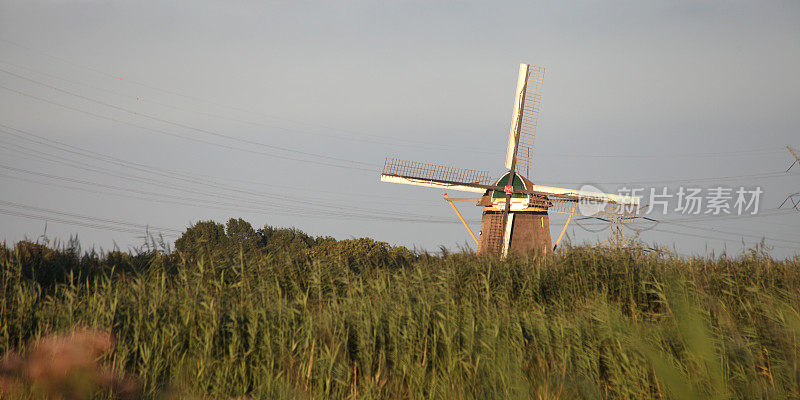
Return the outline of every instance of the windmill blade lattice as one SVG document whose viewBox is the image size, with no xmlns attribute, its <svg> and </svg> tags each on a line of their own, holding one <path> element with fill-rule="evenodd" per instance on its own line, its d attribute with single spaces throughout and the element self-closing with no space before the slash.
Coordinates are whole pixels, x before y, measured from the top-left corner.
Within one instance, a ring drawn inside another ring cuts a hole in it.
<svg viewBox="0 0 800 400">
<path fill-rule="evenodd" d="M 384 164 L 383 175 L 397 176 L 409 179 L 427 180 L 449 182 L 457 184 L 466 184 L 470 183 L 475 184 L 486 184 L 491 183 L 492 179 L 488 171 L 465 169 L 441 165 L 424 163 L 387 157 Z"/>
<path fill-rule="evenodd" d="M 545 69 L 541 67 L 523 64 L 520 70 L 517 92 L 511 130 L 509 137 L 509 146 L 506 163 L 506 168 L 511 168 L 511 159 L 516 154 L 516 170 L 529 178 L 533 163 L 532 159 L 535 136 L 537 129 L 542 97 L 543 82 Z M 516 127 L 519 123 L 519 135 L 518 140 L 515 139 Z M 523 107 L 518 107 L 522 101 Z"/>
</svg>

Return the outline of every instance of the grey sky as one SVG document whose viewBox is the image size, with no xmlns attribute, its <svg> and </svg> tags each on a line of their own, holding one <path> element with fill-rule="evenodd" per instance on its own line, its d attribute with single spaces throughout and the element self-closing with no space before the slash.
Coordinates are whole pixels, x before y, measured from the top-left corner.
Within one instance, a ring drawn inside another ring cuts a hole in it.
<svg viewBox="0 0 800 400">
<path fill-rule="evenodd" d="M 542 111 L 536 142 L 533 176 L 536 183 L 576 188 L 587 182 L 614 193 L 621 185 L 607 182 L 652 182 L 652 186 L 700 186 L 762 186 L 761 210 L 775 208 L 788 194 L 800 190 L 800 167 L 792 174 L 697 182 L 690 179 L 771 173 L 788 168 L 791 158 L 784 145 L 799 146 L 800 117 L 800 2 L 652 2 L 508 3 L 424 1 L 375 2 L 139 1 L 0 1 L 0 69 L 118 107 L 109 108 L 0 71 L 0 84 L 29 96 L 0 88 L 0 123 L 53 140 L 146 165 L 220 180 L 216 187 L 151 177 L 160 185 L 186 185 L 178 191 L 22 155 L 15 145 L 22 145 L 119 174 L 152 177 L 133 170 L 71 155 L 0 133 L 0 165 L 160 194 L 179 204 L 148 201 L 111 189 L 58 181 L 84 190 L 22 181 L 13 177 L 52 183 L 54 179 L 0 169 L 0 200 L 77 214 L 180 229 L 197 220 L 243 217 L 257 227 L 267 224 L 297 227 L 311 233 L 340 237 L 369 236 L 392 243 L 432 249 L 466 243 L 469 238 L 437 190 L 378 183 L 378 172 L 385 156 L 489 170 L 498 175 L 502 169 L 518 64 L 525 62 L 546 67 Z M 704 253 L 706 249 L 739 251 L 743 238 L 707 229 L 781 239 L 776 255 L 790 255 L 800 242 L 800 212 L 686 223 L 701 230 L 663 224 L 656 228 L 684 233 L 642 232 L 644 241 L 673 245 L 684 253 Z M 49 222 L 48 236 L 63 238 L 76 232 L 86 246 L 139 245 L 139 235 Z M 146 118 L 141 114 L 246 140 L 373 165 L 316 160 L 372 170 L 347 169 L 285 159 L 310 159 L 306 155 L 247 144 Z M 0 213 L 1 239 L 11 242 L 42 234 L 44 222 Z M 179 135 L 268 154 L 254 154 L 161 134 L 45 103 L 30 95 L 111 118 Z M 429 223 L 355 219 L 383 211 L 387 216 L 445 222 Z M 570 229 L 577 241 L 603 239 L 609 232 L 588 233 L 576 226 Z M 249 210 L 211 208 L 207 194 L 221 195 L 214 201 L 238 203 Z M 467 219 L 479 220 L 481 210 L 465 203 L 460 206 Z M 553 215 L 553 235 L 557 235 L 564 217 Z M 220 189 L 222 185 L 238 187 L 239 192 Z M 291 197 L 299 196 L 304 203 L 292 205 Z M 252 192 L 265 192 L 273 197 L 255 197 Z M 657 218 L 688 218 L 674 213 Z M 1 203 L 0 210 L 20 210 Z M 748 246 L 758 239 L 745 237 Z"/>
</svg>

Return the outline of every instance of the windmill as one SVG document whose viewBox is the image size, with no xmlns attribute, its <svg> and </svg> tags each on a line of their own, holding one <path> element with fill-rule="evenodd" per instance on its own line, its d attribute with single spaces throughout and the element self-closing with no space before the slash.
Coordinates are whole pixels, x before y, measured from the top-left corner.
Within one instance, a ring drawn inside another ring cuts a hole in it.
<svg viewBox="0 0 800 400">
<path fill-rule="evenodd" d="M 583 214 L 600 212 L 616 214 L 630 212 L 638 207 L 639 199 L 635 197 L 535 185 L 529 178 L 532 165 L 532 152 L 540 108 L 544 69 L 526 64 L 520 66 L 505 165 L 507 172 L 498 179 L 492 179 L 489 172 L 387 158 L 381 176 L 381 181 L 469 192 L 482 194 L 475 205 L 483 207 L 483 214 L 477 252 L 485 254 L 497 254 L 505 256 L 510 252 L 547 251 L 553 249 L 550 233 L 548 211 L 569 214 L 568 219 L 556 243 L 557 246 L 578 206 Z"/>
</svg>

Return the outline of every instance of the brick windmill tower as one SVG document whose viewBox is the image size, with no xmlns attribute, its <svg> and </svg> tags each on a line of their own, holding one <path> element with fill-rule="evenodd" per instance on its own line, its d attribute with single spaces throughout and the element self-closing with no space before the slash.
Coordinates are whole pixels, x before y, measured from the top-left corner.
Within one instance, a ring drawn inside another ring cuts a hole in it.
<svg viewBox="0 0 800 400">
<path fill-rule="evenodd" d="M 544 69 L 521 63 L 519 73 L 505 166 L 508 171 L 498 179 L 492 179 L 488 172 L 387 158 L 380 179 L 384 182 L 399 183 L 483 194 L 476 205 L 484 208 L 478 245 L 478 254 L 496 254 L 504 256 L 510 252 L 549 251 L 554 248 L 551 239 L 548 212 L 558 212 L 568 214 L 567 225 L 580 204 L 582 213 L 587 216 L 599 212 L 605 215 L 630 213 L 638 207 L 639 198 L 536 185 L 528 178 L 531 169 L 533 144 L 539 116 Z M 565 225 L 558 239 L 563 235 L 566 229 Z"/>
</svg>

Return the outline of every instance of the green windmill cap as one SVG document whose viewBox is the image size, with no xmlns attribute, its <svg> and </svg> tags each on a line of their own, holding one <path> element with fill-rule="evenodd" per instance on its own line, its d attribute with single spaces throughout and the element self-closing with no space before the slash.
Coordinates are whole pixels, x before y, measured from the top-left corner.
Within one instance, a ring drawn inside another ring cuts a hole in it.
<svg viewBox="0 0 800 400">
<path fill-rule="evenodd" d="M 513 187 L 516 189 L 528 189 L 522 177 L 515 172 L 513 182 Z M 495 186 L 504 186 L 508 185 L 510 174 L 510 172 L 502 176 L 495 184 Z M 492 198 L 495 199 L 505 198 L 506 196 L 505 192 L 501 191 L 493 191 Z M 521 193 L 514 193 L 511 198 L 524 198 L 528 195 Z"/>
</svg>

